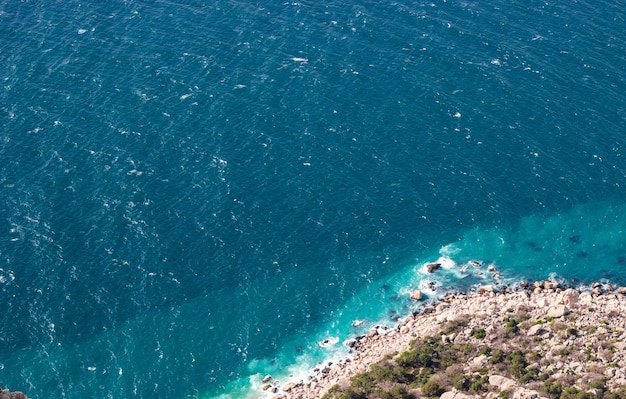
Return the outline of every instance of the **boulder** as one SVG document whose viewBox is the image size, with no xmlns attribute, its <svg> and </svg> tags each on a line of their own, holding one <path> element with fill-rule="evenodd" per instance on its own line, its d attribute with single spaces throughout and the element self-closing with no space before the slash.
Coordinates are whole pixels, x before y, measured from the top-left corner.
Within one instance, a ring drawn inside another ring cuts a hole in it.
<svg viewBox="0 0 626 399">
<path fill-rule="evenodd" d="M 441 267 L 441 263 L 437 263 L 435 262 L 433 263 L 429 263 L 425 265 L 426 269 L 426 270 L 428 273 L 432 273 L 437 270 Z"/>
<path fill-rule="evenodd" d="M 515 390 L 514 390 L 509 398 L 514 399 L 534 399 L 540 397 L 539 392 L 532 390 L 524 388 L 519 388 Z"/>
<path fill-rule="evenodd" d="M 296 386 L 296 384 L 292 382 L 290 382 L 283 386 L 282 389 L 283 391 L 288 392 L 295 388 Z"/>
<path fill-rule="evenodd" d="M 0 399 L 28 399 L 25 394 L 19 391 L 11 392 L 10 391 L 6 389 L 2 389 L 0 392 Z"/>
<path fill-rule="evenodd" d="M 411 293 L 410 298 L 411 300 L 420 301 L 422 298 L 422 294 L 420 290 L 415 290 Z"/>
<path fill-rule="evenodd" d="M 484 286 L 480 286 L 478 291 L 480 295 L 485 294 L 489 294 L 494 292 L 493 286 L 491 285 L 482 285 Z"/>
<path fill-rule="evenodd" d="M 271 381 L 272 379 L 271 375 L 266 375 L 262 380 L 263 383 L 267 383 Z"/>
<path fill-rule="evenodd" d="M 567 289 L 561 294 L 561 298 L 560 302 L 561 302 L 566 306 L 569 308 L 572 308 L 577 306 L 579 301 L 579 297 L 580 295 L 579 291 L 572 289 Z"/>
<path fill-rule="evenodd" d="M 559 318 L 564 316 L 565 315 L 567 311 L 567 307 L 564 305 L 557 305 L 550 308 L 547 313 L 547 317 L 555 318 Z"/>
<path fill-rule="evenodd" d="M 559 283 L 555 281 L 551 280 L 545 280 L 543 283 L 543 288 L 547 290 L 554 290 L 558 288 L 559 287 Z"/>
<path fill-rule="evenodd" d="M 527 330 L 527 335 L 530 336 L 534 336 L 539 335 L 546 330 L 543 329 L 543 325 L 539 324 L 536 324 L 532 326 Z"/>
<path fill-rule="evenodd" d="M 497 375 L 491 375 L 489 378 L 489 384 L 498 387 L 501 391 L 504 390 L 510 390 L 511 388 L 516 386 L 516 382 L 513 380 L 509 378 L 503 376 Z"/>
<path fill-rule="evenodd" d="M 456 391 L 447 391 L 440 396 L 440 399 L 472 399 L 475 397 Z"/>
</svg>

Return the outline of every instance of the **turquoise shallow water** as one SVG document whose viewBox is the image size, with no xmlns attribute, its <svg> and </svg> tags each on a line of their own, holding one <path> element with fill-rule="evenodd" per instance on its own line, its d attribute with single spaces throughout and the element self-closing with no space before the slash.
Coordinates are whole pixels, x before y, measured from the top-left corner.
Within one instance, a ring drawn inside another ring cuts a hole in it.
<svg viewBox="0 0 626 399">
<path fill-rule="evenodd" d="M 420 309 L 406 299 L 413 288 L 436 284 L 431 300 L 450 290 L 469 290 L 486 282 L 509 284 L 552 276 L 574 286 L 602 279 L 626 285 L 625 183 L 626 47 L 623 6 L 613 2 L 554 4 L 543 2 L 306 3 L 255 4 L 250 2 L 160 1 L 65 2 L 0 1 L 0 199 L 0 302 L 6 319 L 0 328 L 0 385 L 27 392 L 30 397 L 244 397 L 257 394 L 262 375 L 302 375 L 322 359 L 342 356 L 344 339 Z M 421 266 L 439 258 L 448 266 L 432 277 L 424 274 Z M 488 269 L 491 265 L 501 275 L 495 281 Z"/>
</svg>

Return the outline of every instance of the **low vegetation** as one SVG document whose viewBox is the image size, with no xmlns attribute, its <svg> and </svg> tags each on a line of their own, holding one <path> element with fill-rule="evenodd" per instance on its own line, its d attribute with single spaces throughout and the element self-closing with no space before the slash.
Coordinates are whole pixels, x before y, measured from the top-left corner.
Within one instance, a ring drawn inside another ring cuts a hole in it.
<svg viewBox="0 0 626 399">
<path fill-rule="evenodd" d="M 541 337 L 529 338 L 522 329 L 539 324 L 551 328 L 561 341 L 579 337 L 583 332 L 563 322 L 551 320 L 528 322 L 529 316 L 508 311 L 501 327 L 489 333 L 482 327 L 470 327 L 470 319 L 466 316 L 444 323 L 439 336 L 427 336 L 412 341 L 409 350 L 389 356 L 371 366 L 369 370 L 352 378 L 347 386 L 336 385 L 326 392 L 322 399 L 381 399 L 437 398 L 447 391 L 457 391 L 476 397 L 484 397 L 491 393 L 490 397 L 507 398 L 512 397 L 511 390 L 501 390 L 489 383 L 489 376 L 498 375 L 515 380 L 518 386 L 530 388 L 545 398 L 562 399 L 626 399 L 626 387 L 609 390 L 602 375 L 591 372 L 605 370 L 599 366 L 589 373 L 600 377 L 581 382 L 580 376 L 565 374 L 548 366 L 541 351 L 552 351 L 555 357 L 570 357 L 576 348 L 565 345 L 557 348 L 544 346 Z M 579 350 L 590 360 L 596 360 L 589 345 Z M 449 338 L 465 332 L 465 339 L 456 340 Z M 606 352 L 611 352 L 611 343 L 603 341 Z"/>
</svg>

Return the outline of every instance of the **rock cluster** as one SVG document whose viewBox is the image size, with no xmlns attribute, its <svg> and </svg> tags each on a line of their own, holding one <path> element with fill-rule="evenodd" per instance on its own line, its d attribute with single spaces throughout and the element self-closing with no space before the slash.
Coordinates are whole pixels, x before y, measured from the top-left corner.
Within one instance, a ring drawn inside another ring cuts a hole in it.
<svg viewBox="0 0 626 399">
<path fill-rule="evenodd" d="M 564 287 L 553 281 L 543 281 L 532 284 L 521 284 L 519 289 L 505 293 L 495 291 L 493 287 L 482 287 L 476 295 L 459 294 L 449 295 L 434 305 L 431 311 L 407 317 L 394 328 L 373 330 L 370 334 L 347 342 L 354 354 L 349 359 L 314 370 L 307 381 L 293 381 L 279 389 L 273 399 L 296 399 L 319 398 L 333 386 L 348 387 L 350 378 L 368 370 L 370 366 L 386 356 L 407 350 L 411 341 L 418 337 L 439 336 L 445 342 L 457 344 L 478 343 L 508 350 L 521 349 L 536 354 L 532 366 L 574 385 L 583 386 L 593 378 L 603 378 L 609 390 L 626 385 L 626 287 L 614 289 L 610 285 L 594 284 L 590 290 L 580 290 Z M 523 383 L 494 372 L 489 377 L 490 392 L 482 396 L 495 398 L 500 391 L 508 391 L 512 398 L 532 398 L 546 395 L 539 392 L 537 385 Z M 515 337 L 503 339 L 503 325 L 514 315 L 521 320 Z M 462 365 L 465 372 L 470 373 L 487 366 L 486 356 L 482 355 Z M 467 323 L 458 331 L 444 333 L 444 326 L 463 318 Z M 462 399 L 468 395 L 450 390 L 440 397 L 446 399 Z M 484 330 L 485 337 L 479 342 L 473 333 L 478 329 Z M 420 394 L 418 389 L 413 394 L 419 398 Z"/>
<path fill-rule="evenodd" d="M 12 392 L 6 389 L 2 389 L 1 391 L 0 389 L 0 399 L 28 399 L 26 395 L 23 393 L 18 391 Z"/>
</svg>

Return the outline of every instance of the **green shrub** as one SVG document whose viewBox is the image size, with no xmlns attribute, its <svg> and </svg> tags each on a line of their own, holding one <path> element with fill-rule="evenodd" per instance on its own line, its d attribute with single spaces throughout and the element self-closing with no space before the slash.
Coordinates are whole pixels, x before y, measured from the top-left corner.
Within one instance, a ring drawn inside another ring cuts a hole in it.
<svg viewBox="0 0 626 399">
<path fill-rule="evenodd" d="M 399 386 L 394 386 L 389 392 L 385 392 L 381 395 L 381 399 L 413 399 L 416 397 L 415 396 L 407 391 L 405 387 Z"/>
<path fill-rule="evenodd" d="M 442 331 L 446 335 L 460 332 L 461 330 L 469 325 L 470 317 L 466 315 L 463 315 L 458 318 L 454 320 L 448 321 Z"/>
<path fill-rule="evenodd" d="M 496 350 L 492 352 L 492 357 L 491 355 L 490 362 L 493 364 L 501 363 L 504 362 L 506 354 L 505 353 L 502 349 L 496 349 Z"/>
<path fill-rule="evenodd" d="M 368 395 L 365 394 L 361 392 L 357 392 L 353 390 L 349 389 L 338 396 L 338 399 L 368 399 Z"/>
<path fill-rule="evenodd" d="M 539 369 L 536 367 L 528 367 L 524 372 L 519 379 L 523 382 L 526 383 L 533 381 L 536 381 L 540 379 L 539 373 Z"/>
<path fill-rule="evenodd" d="M 589 389 L 597 389 L 603 392 L 606 391 L 606 381 L 604 380 L 593 380 L 595 381 L 590 381 L 588 384 Z"/>
<path fill-rule="evenodd" d="M 525 354 L 519 350 L 517 350 L 505 357 L 509 362 L 509 370 L 510 374 L 516 378 L 521 378 L 525 374 L 528 363 L 525 358 Z"/>
<path fill-rule="evenodd" d="M 492 349 L 492 348 L 488 346 L 485 346 L 481 348 L 479 352 L 479 355 L 483 355 L 487 356 L 491 355 Z"/>
<path fill-rule="evenodd" d="M 477 394 L 486 391 L 486 389 L 484 386 L 484 382 L 480 379 L 473 382 L 472 383 L 469 390 L 472 393 Z"/>
<path fill-rule="evenodd" d="M 441 395 L 444 393 L 444 389 L 440 386 L 440 384 L 435 381 L 431 379 L 422 386 L 421 391 L 424 396 L 429 397 L 436 397 Z"/>
<path fill-rule="evenodd" d="M 548 381 L 545 381 L 540 389 L 540 391 L 545 393 L 547 394 L 552 398 L 560 398 L 561 395 L 563 390 L 561 385 L 560 383 L 556 383 L 550 380 L 546 380 Z"/>
<path fill-rule="evenodd" d="M 366 373 L 359 374 L 353 377 L 350 382 L 350 386 L 351 388 L 366 394 L 370 394 L 374 392 L 377 388 L 377 386 L 367 371 Z"/>
<path fill-rule="evenodd" d="M 458 390 L 461 391 L 468 391 L 470 388 L 472 382 L 472 378 L 470 376 L 463 374 L 459 374 L 461 375 L 456 376 L 453 381 L 453 387 Z"/>
<path fill-rule="evenodd" d="M 434 359 L 434 353 L 430 351 L 424 350 L 422 351 L 408 351 L 401 354 L 396 358 L 396 362 L 397 362 L 399 366 L 404 367 L 410 368 L 431 367 Z"/>
<path fill-rule="evenodd" d="M 481 328 L 480 329 L 476 329 L 472 331 L 472 335 L 474 338 L 482 340 L 483 339 L 486 337 L 486 333 L 485 329 Z"/>
<path fill-rule="evenodd" d="M 504 319 L 505 325 L 505 327 L 507 334 L 517 334 L 519 331 L 518 322 L 513 318 L 507 317 L 509 318 Z"/>
</svg>

